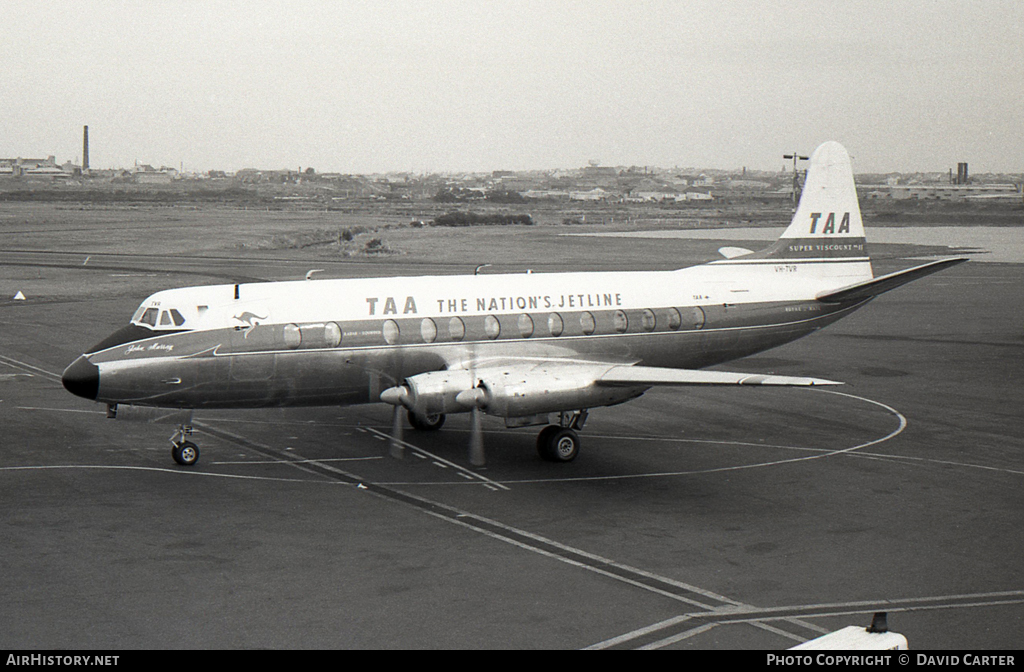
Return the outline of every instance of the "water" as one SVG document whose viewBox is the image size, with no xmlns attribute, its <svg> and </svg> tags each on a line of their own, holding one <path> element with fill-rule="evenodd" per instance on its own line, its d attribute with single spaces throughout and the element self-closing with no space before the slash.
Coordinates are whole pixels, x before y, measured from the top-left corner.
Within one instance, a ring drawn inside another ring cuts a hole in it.
<svg viewBox="0 0 1024 672">
<path fill-rule="evenodd" d="M 924 245 L 949 247 L 949 254 L 940 256 L 966 256 L 974 261 L 1024 264 L 1024 228 L 1010 227 L 951 227 L 866 227 L 867 243 Z M 784 229 L 750 228 L 730 228 L 724 229 L 669 230 L 617 232 L 578 233 L 562 235 L 633 238 L 720 240 L 725 241 L 755 241 L 770 242 L 777 239 Z"/>
</svg>

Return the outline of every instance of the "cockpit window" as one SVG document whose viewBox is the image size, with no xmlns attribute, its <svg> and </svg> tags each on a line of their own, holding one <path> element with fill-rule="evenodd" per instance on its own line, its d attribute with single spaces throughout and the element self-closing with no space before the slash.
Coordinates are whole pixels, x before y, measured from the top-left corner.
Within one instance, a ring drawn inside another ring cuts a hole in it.
<svg viewBox="0 0 1024 672">
<path fill-rule="evenodd" d="M 180 327 L 184 324 L 186 320 L 179 310 L 173 308 L 169 309 L 161 309 L 157 307 L 140 307 L 131 320 L 134 324 L 147 327 L 161 330 L 176 327 Z"/>
</svg>

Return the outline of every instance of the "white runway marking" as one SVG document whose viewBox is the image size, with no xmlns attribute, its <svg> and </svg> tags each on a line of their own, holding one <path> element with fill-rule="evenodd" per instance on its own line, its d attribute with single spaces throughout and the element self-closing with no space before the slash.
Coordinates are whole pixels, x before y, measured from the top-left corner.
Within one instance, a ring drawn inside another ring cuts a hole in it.
<svg viewBox="0 0 1024 672">
<path fill-rule="evenodd" d="M 904 431 L 908 423 L 906 417 L 895 409 L 883 403 L 855 395 L 816 388 L 805 388 L 810 391 L 837 395 L 857 400 L 880 407 L 896 417 L 898 421 L 898 427 L 883 437 L 847 448 L 833 450 L 809 448 L 803 449 L 794 447 L 774 446 L 780 448 L 814 451 L 813 455 L 739 465 L 706 469 L 617 475 L 505 480 L 499 482 L 507 484 L 520 484 L 628 480 L 646 478 L 660 478 L 736 471 L 770 467 L 832 457 L 837 455 L 848 454 L 890 440 Z M 381 484 L 391 486 L 406 485 L 453 485 L 459 482 L 389 482 Z M 732 442 L 717 442 L 762 447 L 766 447 L 762 444 Z M 670 441 L 691 441 L 686 439 L 652 439 Z M 637 437 L 622 437 L 636 440 Z"/>
<path fill-rule="evenodd" d="M 274 464 L 294 464 L 311 463 L 316 464 L 324 462 L 352 462 L 357 461 L 380 460 L 384 459 L 383 456 L 368 456 L 364 457 L 338 458 L 305 459 L 293 460 L 247 460 L 225 461 L 213 461 L 209 464 L 222 465 L 251 465 Z"/>
<path fill-rule="evenodd" d="M 656 632 L 667 631 L 678 625 L 696 620 L 699 625 L 639 647 L 643 651 L 663 648 L 700 634 L 720 625 L 741 624 L 754 625 L 789 638 L 796 636 L 767 625 L 767 622 L 871 614 L 879 611 L 900 612 L 983 607 L 1016 604 L 1024 604 L 1024 589 L 984 593 L 948 595 L 866 601 L 858 601 L 763 608 L 737 608 L 732 606 L 676 616 L 594 644 L 585 648 L 593 650 L 607 649 L 646 637 Z"/>
<path fill-rule="evenodd" d="M 414 452 L 413 454 L 419 456 L 425 456 L 432 460 L 437 464 L 446 465 L 456 470 L 456 473 L 463 478 L 476 484 L 482 482 L 489 485 L 491 489 L 509 490 L 509 488 L 500 483 L 487 478 L 454 462 L 449 461 L 421 448 L 403 440 L 397 442 Z M 377 438 L 390 441 L 391 439 L 390 435 L 372 427 L 367 427 L 366 430 L 371 433 Z M 384 482 L 380 485 L 386 485 Z"/>
<path fill-rule="evenodd" d="M 0 362 L 13 368 L 21 370 L 34 375 L 39 375 L 52 381 L 61 382 L 61 376 L 41 368 L 6 356 L 0 355 Z"/>
<path fill-rule="evenodd" d="M 252 476 L 204 472 L 191 469 L 179 469 L 118 465 L 35 465 L 27 466 L 0 467 L 0 472 L 32 471 L 45 470 L 102 470 L 125 471 L 142 471 L 166 473 L 184 476 L 194 476 L 245 480 L 302 483 L 331 483 L 346 484 L 336 481 L 305 479 L 295 479 L 275 477 Z"/>
<path fill-rule="evenodd" d="M 105 415 L 104 411 L 81 409 L 55 408 L 49 407 L 33 407 L 17 406 L 18 410 L 44 411 L 51 412 L 77 413 L 90 414 Z"/>
<path fill-rule="evenodd" d="M 643 645 L 643 649 L 663 648 L 727 624 L 747 624 L 790 639 L 801 640 L 798 636 L 768 625 L 768 621 L 784 621 L 815 631 L 823 630 L 800 619 L 861 614 L 877 611 L 906 611 L 962 608 L 1024 603 L 1024 591 L 944 596 L 771 608 L 757 608 L 708 591 L 620 564 L 474 514 L 459 512 L 457 517 L 442 515 L 430 507 L 452 511 L 451 507 L 403 494 L 403 497 L 431 504 L 420 509 L 431 515 L 525 549 L 706 610 L 674 617 L 588 647 L 598 649 L 624 644 L 690 621 L 698 621 L 691 628 Z M 513 482 L 541 482 L 627 478 L 723 472 L 779 465 L 853 453 L 889 440 L 898 435 L 907 427 L 907 420 L 899 411 L 883 403 L 846 393 L 813 389 L 876 405 L 898 418 L 898 427 L 882 437 L 847 448 L 834 450 L 728 442 L 737 445 L 813 451 L 812 455 L 747 465 L 684 472 L 571 479 L 533 479 Z M 39 465 L 0 468 L 0 472 L 12 472 L 57 469 L 143 471 L 183 475 L 273 482 L 355 484 L 337 480 L 296 479 L 209 473 L 195 470 L 111 465 Z M 463 478 L 479 477 L 489 489 L 508 488 L 406 443 L 415 452 L 420 451 L 455 467 Z M 59 380 L 59 376 L 8 358 L 0 358 L 1 362 L 22 370 L 29 366 L 48 378 Z M 871 454 L 872 459 L 898 459 L 954 464 L 946 461 Z M 688 595 L 708 597 L 723 603 L 720 608 L 705 604 Z M 648 578 L 659 585 L 672 586 L 689 594 L 677 594 L 642 581 Z M 102 413 L 98 411 L 20 407 L 26 410 Z M 1022 472 L 979 465 L 956 465 L 1014 474 Z M 319 460 L 299 460 L 344 474 Z M 377 438 L 388 437 L 386 433 L 369 428 Z M 286 462 L 302 471 L 308 470 L 297 462 Z M 628 573 L 624 575 L 615 572 L 616 567 Z"/>
</svg>

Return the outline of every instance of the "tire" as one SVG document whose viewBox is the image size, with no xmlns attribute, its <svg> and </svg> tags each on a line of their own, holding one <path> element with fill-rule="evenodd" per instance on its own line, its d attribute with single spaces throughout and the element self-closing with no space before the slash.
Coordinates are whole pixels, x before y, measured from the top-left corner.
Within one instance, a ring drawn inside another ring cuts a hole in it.
<svg viewBox="0 0 1024 672">
<path fill-rule="evenodd" d="M 414 429 L 424 431 L 437 431 L 444 425 L 446 418 L 446 414 L 438 414 L 423 416 L 422 417 L 410 410 L 408 414 L 409 423 Z"/>
<path fill-rule="evenodd" d="M 542 458 L 549 461 L 563 463 L 571 462 L 578 456 L 580 448 L 580 437 L 573 429 L 556 426 L 548 426 L 538 434 L 538 451 Z"/>
<path fill-rule="evenodd" d="M 177 464 L 184 466 L 192 466 L 198 461 L 200 452 L 197 445 L 188 441 L 176 445 L 172 449 L 172 457 Z"/>
<path fill-rule="evenodd" d="M 543 428 L 537 436 L 537 447 L 538 453 L 543 459 L 548 460 L 549 441 L 552 433 L 560 429 L 558 426 L 550 425 Z"/>
</svg>

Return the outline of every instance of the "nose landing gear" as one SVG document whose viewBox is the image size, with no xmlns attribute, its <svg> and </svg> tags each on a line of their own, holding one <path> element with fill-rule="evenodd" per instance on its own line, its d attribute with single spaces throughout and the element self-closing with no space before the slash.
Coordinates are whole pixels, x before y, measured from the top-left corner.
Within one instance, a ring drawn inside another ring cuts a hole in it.
<svg viewBox="0 0 1024 672">
<path fill-rule="evenodd" d="M 183 466 L 192 466 L 198 461 L 200 453 L 198 446 L 194 443 L 185 439 L 186 436 L 190 436 L 193 432 L 193 427 L 190 425 L 181 424 L 170 439 L 172 446 L 171 454 L 176 463 Z"/>
</svg>

